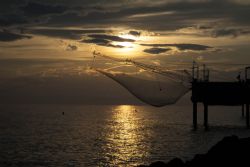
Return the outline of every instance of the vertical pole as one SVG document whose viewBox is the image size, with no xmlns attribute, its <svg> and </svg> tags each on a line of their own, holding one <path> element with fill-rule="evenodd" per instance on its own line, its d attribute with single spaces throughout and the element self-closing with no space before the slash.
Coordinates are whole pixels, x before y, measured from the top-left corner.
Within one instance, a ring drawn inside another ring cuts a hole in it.
<svg viewBox="0 0 250 167">
<path fill-rule="evenodd" d="M 205 75 L 206 71 L 206 66 L 207 65 L 203 64 L 203 80 L 206 81 L 206 73 Z"/>
<path fill-rule="evenodd" d="M 192 70 L 193 82 L 198 78 L 195 78 L 195 74 L 196 66 L 196 62 L 194 60 L 193 63 Z"/>
<path fill-rule="evenodd" d="M 247 71 L 248 71 L 246 67 L 245 69 L 245 81 L 247 81 L 247 77 L 248 77 Z"/>
<path fill-rule="evenodd" d="M 246 104 L 246 124 L 247 128 L 250 128 L 249 119 L 249 104 Z"/>
<path fill-rule="evenodd" d="M 195 62 L 193 60 L 192 71 L 192 78 L 194 82 L 194 66 Z"/>
<path fill-rule="evenodd" d="M 197 64 L 197 81 L 199 81 L 199 66 Z"/>
<path fill-rule="evenodd" d="M 208 106 L 205 102 L 204 104 L 204 124 L 205 130 L 208 130 Z"/>
<path fill-rule="evenodd" d="M 195 131 L 197 128 L 197 102 L 193 102 L 193 127 Z"/>
<path fill-rule="evenodd" d="M 242 117 L 244 117 L 244 109 L 245 105 L 243 103 L 242 105 Z"/>
<path fill-rule="evenodd" d="M 209 81 L 209 78 L 210 72 L 208 68 L 207 75 L 207 81 Z"/>
</svg>

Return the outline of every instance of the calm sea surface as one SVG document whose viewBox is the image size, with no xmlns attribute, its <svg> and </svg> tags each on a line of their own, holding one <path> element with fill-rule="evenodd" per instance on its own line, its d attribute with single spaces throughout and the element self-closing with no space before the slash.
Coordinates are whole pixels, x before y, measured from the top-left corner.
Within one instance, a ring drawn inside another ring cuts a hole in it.
<svg viewBox="0 0 250 167">
<path fill-rule="evenodd" d="M 54 167 L 75 166 L 135 166 L 141 164 L 147 164 L 154 161 L 160 160 L 167 161 L 175 157 L 179 157 L 185 160 L 191 158 L 198 153 L 204 153 L 219 140 L 225 136 L 234 134 L 243 137 L 250 136 L 250 131 L 245 129 L 245 121 L 241 116 L 241 107 L 209 107 L 209 115 L 210 131 L 205 132 L 202 126 L 202 108 L 200 105 L 199 120 L 199 128 L 196 132 L 192 131 L 192 111 L 191 104 L 187 105 L 176 105 L 160 108 L 144 106 L 119 105 L 115 106 L 57 105 L 0 105 L 0 166 L 12 166 L 35 167 L 52 166 Z"/>
</svg>

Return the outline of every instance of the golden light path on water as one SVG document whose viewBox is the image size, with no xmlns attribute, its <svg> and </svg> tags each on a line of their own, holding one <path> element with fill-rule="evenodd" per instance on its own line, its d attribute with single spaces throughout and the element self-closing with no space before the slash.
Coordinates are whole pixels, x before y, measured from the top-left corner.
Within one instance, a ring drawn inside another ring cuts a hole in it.
<svg viewBox="0 0 250 167">
<path fill-rule="evenodd" d="M 134 106 L 128 105 L 120 105 L 113 109 L 113 113 L 112 117 L 115 125 L 111 125 L 111 127 L 109 135 L 108 135 L 106 140 L 109 141 L 109 148 L 112 148 L 112 152 L 106 154 L 112 154 L 107 156 L 112 158 L 110 158 L 110 163 L 119 166 L 123 166 L 127 164 L 129 164 L 140 165 L 138 159 L 142 160 L 143 158 L 147 156 L 147 149 L 143 143 L 142 145 L 142 141 L 143 139 L 145 134 L 140 133 L 141 126 L 145 126 L 141 124 L 140 125 L 140 120 L 137 116 L 137 112 L 138 112 Z"/>
</svg>

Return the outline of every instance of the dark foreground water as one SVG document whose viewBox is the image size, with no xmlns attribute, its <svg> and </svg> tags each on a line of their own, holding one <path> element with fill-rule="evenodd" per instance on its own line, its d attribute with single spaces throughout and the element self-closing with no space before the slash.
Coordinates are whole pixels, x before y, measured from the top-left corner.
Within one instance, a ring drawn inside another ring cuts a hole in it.
<svg viewBox="0 0 250 167">
<path fill-rule="evenodd" d="M 153 161 L 160 160 L 167 161 L 175 157 L 186 159 L 192 158 L 197 153 L 204 153 L 213 145 L 227 135 L 235 134 L 243 137 L 250 136 L 250 131 L 245 129 L 245 121 L 241 116 L 241 111 L 240 107 L 209 107 L 209 115 L 210 131 L 204 132 L 202 125 L 202 109 L 199 113 L 199 128 L 197 132 L 192 131 L 192 112 L 191 105 L 177 105 L 160 108 L 156 108 L 145 106 L 132 106 L 128 105 L 110 106 L 83 106 L 45 105 L 0 105 L 0 166 L 17 166 L 32 167 L 55 166 L 55 167 L 66 166 L 133 166 L 141 164 L 147 164 Z"/>
</svg>

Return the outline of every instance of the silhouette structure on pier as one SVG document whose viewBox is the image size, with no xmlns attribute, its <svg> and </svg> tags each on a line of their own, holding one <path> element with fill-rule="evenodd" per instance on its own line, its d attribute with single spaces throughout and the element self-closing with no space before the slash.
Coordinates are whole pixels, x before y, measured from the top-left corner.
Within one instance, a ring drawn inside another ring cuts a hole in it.
<svg viewBox="0 0 250 167">
<path fill-rule="evenodd" d="M 248 77 L 248 71 L 250 67 L 246 67 L 245 70 L 245 80 L 240 80 L 240 77 L 236 77 L 239 78 L 237 82 L 210 82 L 209 79 L 209 73 L 208 69 L 204 68 L 203 73 L 203 79 L 199 79 L 199 67 L 198 65 L 194 63 L 193 66 L 193 72 L 192 91 L 192 95 L 191 99 L 193 103 L 193 125 L 195 130 L 197 127 L 197 103 L 203 103 L 204 107 L 204 123 L 205 129 L 208 129 L 208 106 L 211 105 L 238 106 L 242 106 L 242 116 L 244 116 L 244 108 L 246 105 L 246 125 L 248 129 L 250 127 L 249 120 L 249 109 L 250 97 L 249 99 L 250 93 L 250 80 Z"/>
</svg>

